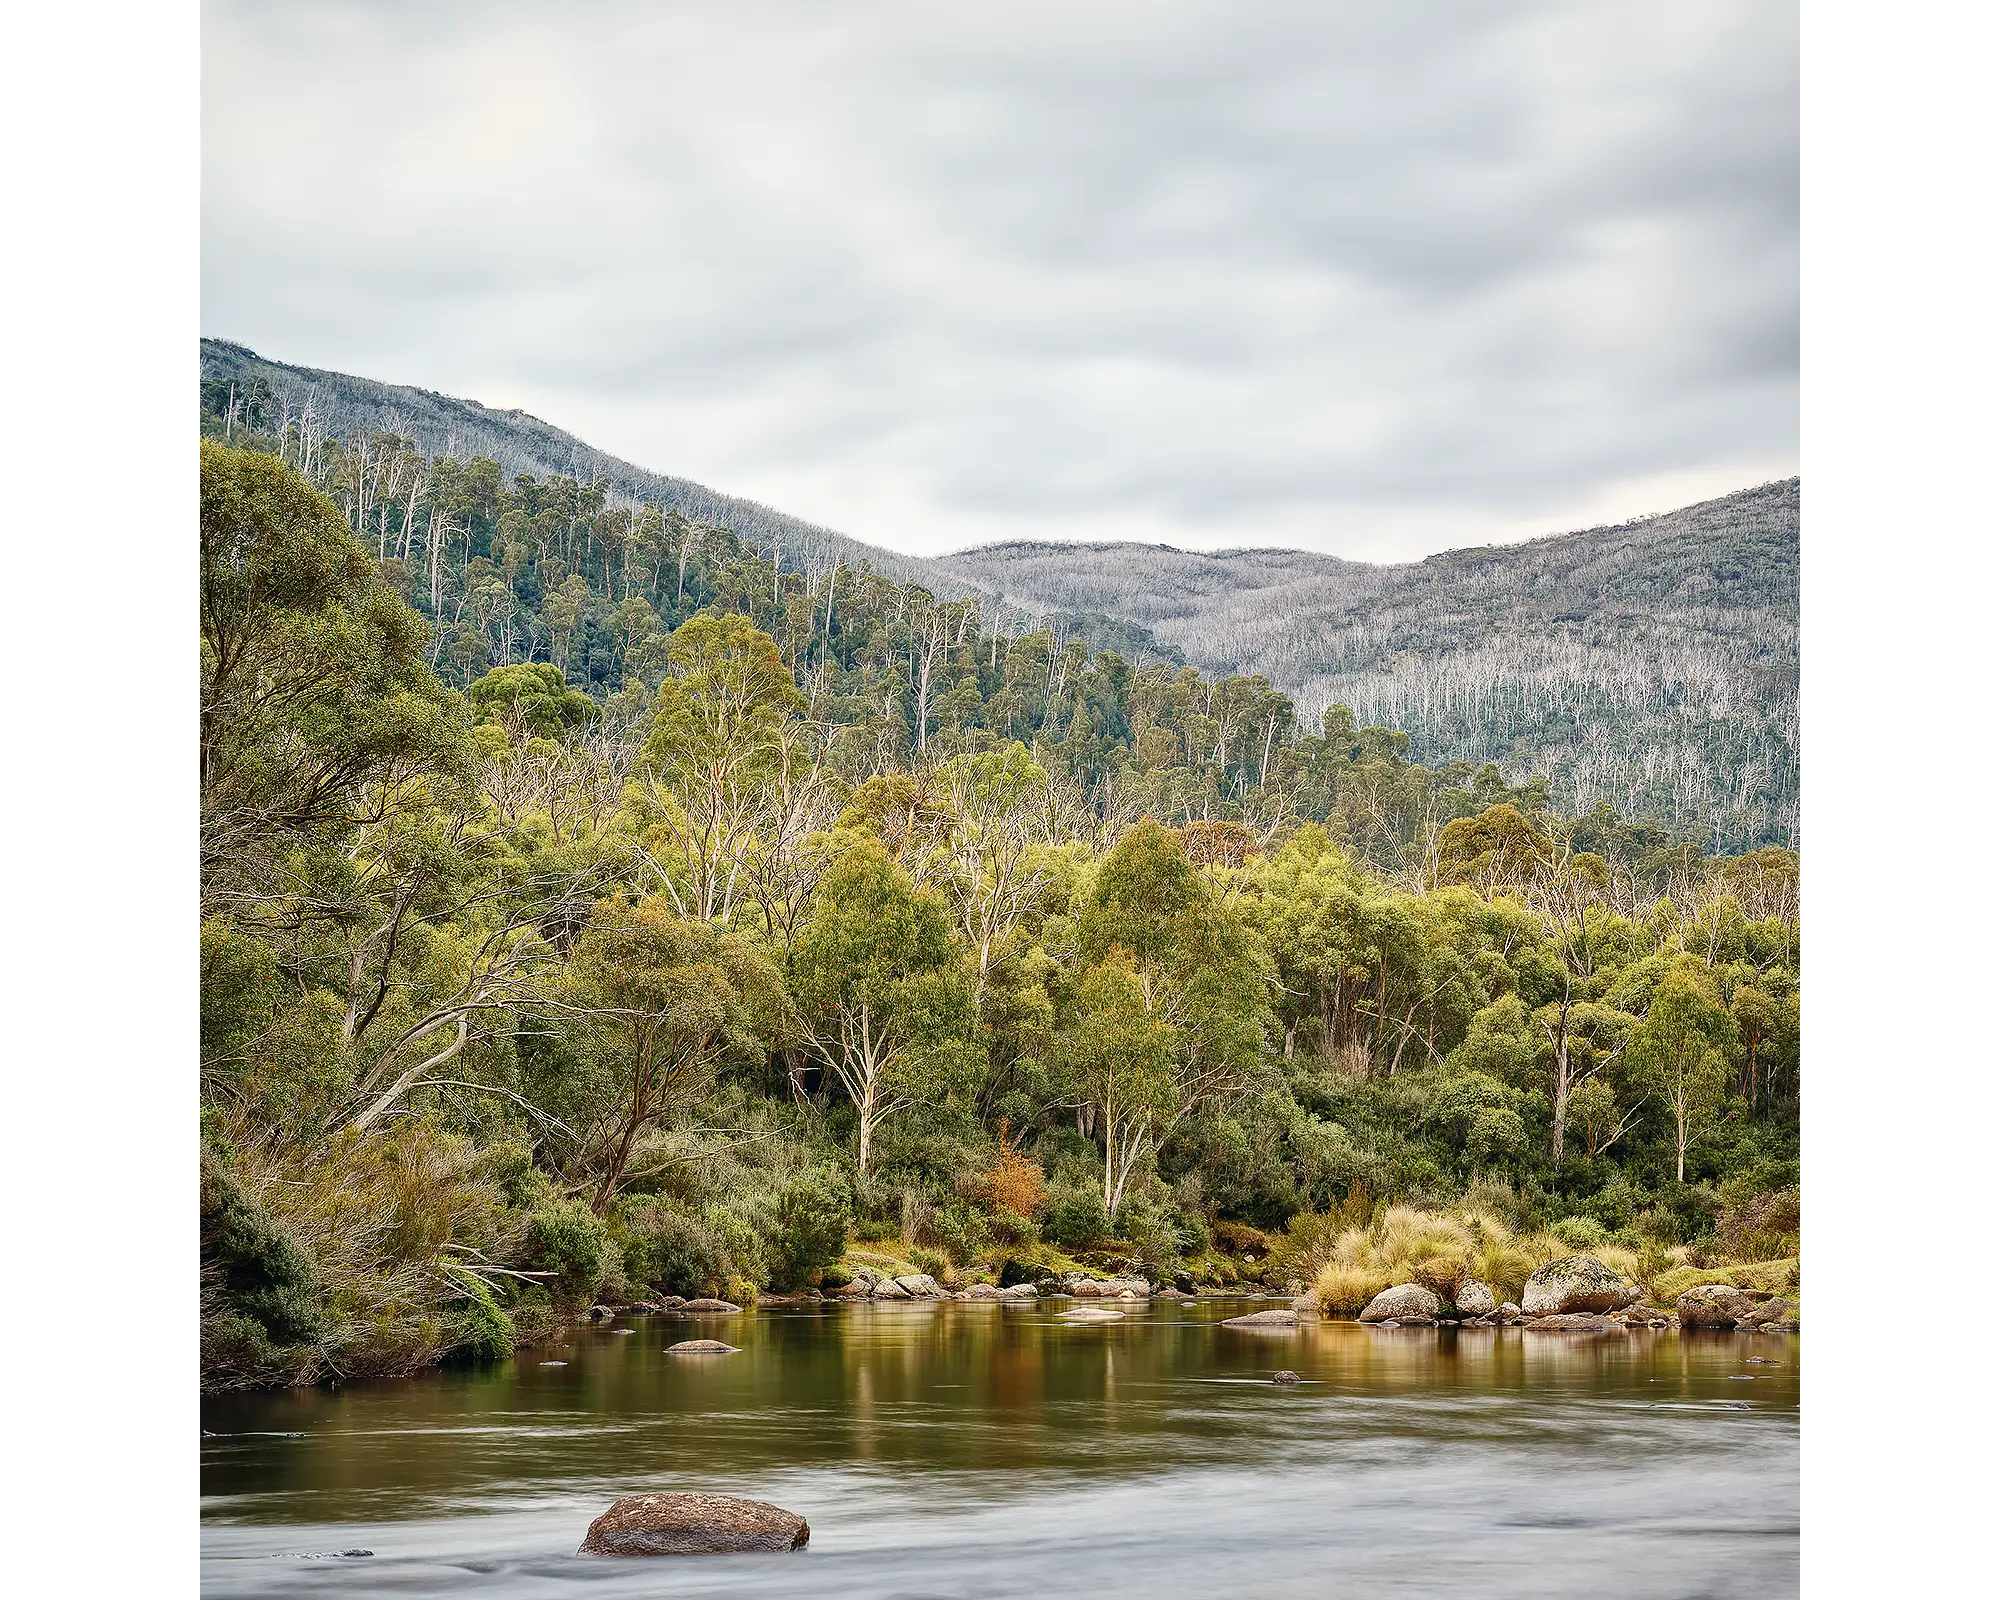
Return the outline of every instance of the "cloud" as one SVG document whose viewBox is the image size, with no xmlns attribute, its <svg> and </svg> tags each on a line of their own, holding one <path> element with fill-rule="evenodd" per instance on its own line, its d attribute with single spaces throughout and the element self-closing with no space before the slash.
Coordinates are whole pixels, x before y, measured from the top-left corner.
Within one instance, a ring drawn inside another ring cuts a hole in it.
<svg viewBox="0 0 2000 1600">
<path fill-rule="evenodd" d="M 1192 545 L 1294 543 L 1379 559 L 1664 508 L 1647 493 L 1717 493 L 1794 470 L 1797 450 L 1797 50 L 1795 8 L 1762 0 L 1633 3 L 1159 4 L 285 4 L 211 0 L 205 20 L 204 329 L 288 359 L 525 407 L 619 454 L 892 546 L 927 553 L 999 537 L 1142 537 Z"/>
</svg>

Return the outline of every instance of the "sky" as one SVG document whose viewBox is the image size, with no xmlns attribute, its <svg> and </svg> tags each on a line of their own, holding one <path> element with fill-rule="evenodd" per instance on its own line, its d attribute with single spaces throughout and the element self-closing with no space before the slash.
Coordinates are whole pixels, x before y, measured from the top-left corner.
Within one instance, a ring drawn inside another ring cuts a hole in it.
<svg viewBox="0 0 2000 1600">
<path fill-rule="evenodd" d="M 614 454 L 908 553 L 933 554 L 1003 539 L 1146 539 L 1192 548 L 1280 544 L 1381 561 L 1625 519 L 1795 473 L 1798 447 L 1797 7 L 1772 0 L 1459 0 L 953 4 L 943 0 L 485 1 L 210 0 L 204 5 L 202 329 L 268 356 L 525 409 Z"/>
</svg>

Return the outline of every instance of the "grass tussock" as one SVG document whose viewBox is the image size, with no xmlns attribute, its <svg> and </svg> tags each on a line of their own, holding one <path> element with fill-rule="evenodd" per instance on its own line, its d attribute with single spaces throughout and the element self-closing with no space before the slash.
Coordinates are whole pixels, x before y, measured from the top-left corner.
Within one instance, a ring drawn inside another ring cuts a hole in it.
<svg viewBox="0 0 2000 1600">
<path fill-rule="evenodd" d="M 1449 1300 L 1469 1279 L 1487 1283 L 1501 1301 L 1520 1300 L 1527 1279 L 1541 1267 L 1578 1251 L 1557 1231 L 1516 1231 L 1493 1209 L 1477 1203 L 1439 1211 L 1392 1205 L 1370 1223 L 1344 1227 L 1300 1251 L 1297 1265 L 1312 1265 L 1309 1295 L 1322 1315 L 1355 1316 L 1380 1292 L 1399 1283 L 1418 1283 Z M 1640 1251 L 1606 1239 L 1588 1252 L 1627 1277 L 1643 1281 L 1648 1263 Z M 1294 1233 L 1304 1236 L 1311 1230 L 1295 1226 Z"/>
</svg>

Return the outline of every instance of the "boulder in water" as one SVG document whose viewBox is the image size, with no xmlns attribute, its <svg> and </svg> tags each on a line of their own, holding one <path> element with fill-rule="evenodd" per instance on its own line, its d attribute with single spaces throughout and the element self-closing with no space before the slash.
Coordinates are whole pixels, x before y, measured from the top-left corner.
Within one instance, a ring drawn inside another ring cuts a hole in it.
<svg viewBox="0 0 2000 1600">
<path fill-rule="evenodd" d="M 737 1348 L 717 1340 L 701 1339 L 697 1340 L 682 1341 L 667 1347 L 665 1353 L 684 1354 L 712 1354 L 735 1353 Z"/>
<path fill-rule="evenodd" d="M 1624 1328 L 1624 1322 L 1609 1315 L 1584 1312 L 1560 1313 L 1531 1320 L 1526 1324 L 1530 1329 L 1541 1331 L 1603 1331 Z"/>
<path fill-rule="evenodd" d="M 1118 1322 L 1123 1320 L 1123 1315 L 1119 1312 L 1100 1307 L 1084 1306 L 1059 1313 L 1056 1320 L 1076 1324 Z"/>
<path fill-rule="evenodd" d="M 1569 1313 L 1609 1313 L 1639 1301 L 1641 1291 L 1605 1264 L 1588 1255 L 1577 1254 L 1543 1266 L 1528 1279 L 1521 1308 L 1526 1316 L 1537 1317 Z"/>
<path fill-rule="evenodd" d="M 807 1544 L 810 1529 L 804 1518 L 767 1503 L 721 1495 L 685 1492 L 635 1495 L 616 1502 L 591 1523 L 579 1553 L 623 1557 L 691 1555 L 795 1550 Z"/>
<path fill-rule="evenodd" d="M 1497 1300 L 1493 1289 L 1482 1281 L 1469 1279 L 1460 1284 L 1454 1296 L 1454 1304 L 1463 1317 L 1474 1318 L 1490 1315 L 1496 1310 Z"/>
<path fill-rule="evenodd" d="M 1730 1285 L 1704 1285 L 1687 1290 L 1676 1299 L 1675 1308 L 1684 1328 L 1731 1328 L 1760 1310 L 1757 1302 L 1742 1290 Z"/>
<path fill-rule="evenodd" d="M 708 1297 L 686 1300 L 678 1309 L 687 1313 L 714 1314 L 732 1314 L 740 1312 L 742 1308 L 738 1305 L 724 1300 Z"/>
<path fill-rule="evenodd" d="M 975 1282 L 959 1292 L 958 1299 L 969 1300 L 992 1301 L 1002 1298 L 1002 1291 L 993 1285 Z"/>
<path fill-rule="evenodd" d="M 896 1279 L 897 1284 L 905 1290 L 911 1299 L 943 1299 L 947 1294 L 931 1275 L 920 1273 L 902 1276 Z"/>
<path fill-rule="evenodd" d="M 1299 1313 L 1288 1308 L 1267 1310 L 1227 1319 L 1221 1322 L 1220 1326 L 1234 1328 L 1296 1328 L 1299 1323 Z"/>
<path fill-rule="evenodd" d="M 1436 1319 L 1441 1309 L 1441 1302 L 1437 1294 L 1419 1284 L 1405 1283 L 1386 1289 L 1373 1298 L 1358 1319 L 1366 1323 L 1379 1323 L 1393 1320 Z"/>
<path fill-rule="evenodd" d="M 896 1300 L 907 1300 L 912 1298 L 911 1293 L 897 1280 L 883 1277 L 874 1284 L 870 1292 L 871 1298 L 878 1298 Z"/>
<path fill-rule="evenodd" d="M 1298 1385 L 1302 1380 L 1296 1372 L 1287 1369 L 1276 1372 L 1272 1375 L 1271 1382 L 1280 1385 Z"/>
<path fill-rule="evenodd" d="M 1022 1282 L 1001 1289 L 1001 1298 L 1010 1300 L 1033 1301 L 1039 1299 L 1039 1292 L 1033 1283 Z"/>
</svg>

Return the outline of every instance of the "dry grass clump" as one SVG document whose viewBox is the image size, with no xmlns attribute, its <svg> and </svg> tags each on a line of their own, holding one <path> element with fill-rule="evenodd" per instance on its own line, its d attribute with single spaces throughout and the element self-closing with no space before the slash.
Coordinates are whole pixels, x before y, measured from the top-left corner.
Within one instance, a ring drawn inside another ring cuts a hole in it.
<svg viewBox="0 0 2000 1600">
<path fill-rule="evenodd" d="M 483 1170 L 481 1154 L 464 1136 L 412 1122 L 371 1138 L 341 1136 L 318 1148 L 247 1140 L 233 1152 L 233 1182 L 308 1262 L 321 1317 L 312 1339 L 274 1352 L 273 1371 L 217 1372 L 220 1387 L 245 1382 L 311 1382 L 329 1376 L 396 1376 L 423 1370 L 465 1339 L 467 1315 L 476 1317 L 489 1265 L 507 1257 L 515 1224 L 499 1188 Z"/>
<path fill-rule="evenodd" d="M 1559 1237 L 1547 1232 L 1516 1233 L 1495 1210 L 1478 1203 L 1437 1211 L 1392 1205 L 1374 1224 L 1346 1228 L 1333 1242 L 1312 1281 L 1310 1293 L 1322 1315 L 1353 1316 L 1384 1289 L 1400 1283 L 1416 1282 L 1449 1300 L 1467 1279 L 1486 1282 L 1501 1300 L 1520 1300 L 1527 1279 L 1540 1267 L 1577 1252 Z M 1639 1278 L 1641 1262 L 1638 1252 L 1608 1242 L 1590 1253 L 1629 1278 Z"/>
</svg>

